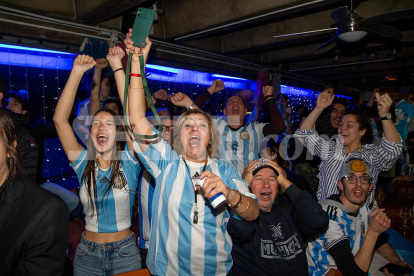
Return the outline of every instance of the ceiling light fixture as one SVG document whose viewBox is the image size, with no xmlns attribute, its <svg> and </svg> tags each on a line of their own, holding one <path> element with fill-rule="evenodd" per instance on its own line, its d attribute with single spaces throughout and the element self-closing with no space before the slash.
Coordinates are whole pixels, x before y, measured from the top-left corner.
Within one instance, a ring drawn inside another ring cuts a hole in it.
<svg viewBox="0 0 414 276">
<path fill-rule="evenodd" d="M 368 26 L 367 24 L 363 22 L 363 18 L 362 18 L 356 14 L 356 12 L 351 11 L 349 15 L 347 20 L 343 23 L 345 24 L 340 24 L 339 29 L 339 33 L 338 38 L 346 42 L 355 42 L 360 40 L 364 38 L 368 33 Z"/>
</svg>

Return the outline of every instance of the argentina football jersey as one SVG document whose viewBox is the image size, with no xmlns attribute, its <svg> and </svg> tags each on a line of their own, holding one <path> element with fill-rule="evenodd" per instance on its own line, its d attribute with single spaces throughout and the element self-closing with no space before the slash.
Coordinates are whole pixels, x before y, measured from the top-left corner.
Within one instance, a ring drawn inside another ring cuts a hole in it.
<svg viewBox="0 0 414 276">
<path fill-rule="evenodd" d="M 182 156 L 177 154 L 165 141 L 159 139 L 156 143 L 150 143 L 145 152 L 143 152 L 137 142 L 134 142 L 134 148 L 144 166 L 156 181 L 152 204 L 151 232 L 147 260 L 147 266 L 152 275 L 226 275 L 232 267 L 232 259 L 231 254 L 232 242 L 226 228 L 230 215 L 229 210 L 225 204 L 215 210 L 211 205 L 209 201 L 204 195 L 201 188 L 195 193 L 193 187 L 192 176 L 197 173 L 202 174 L 204 163 L 197 163 L 183 160 Z M 238 172 L 229 162 L 208 158 L 205 169 L 220 177 L 227 186 L 249 197 L 256 198 L 248 189 L 246 182 L 242 180 Z M 198 218 L 197 223 L 193 223 L 194 219 L 195 197 L 197 197 Z"/>
<path fill-rule="evenodd" d="M 246 166 L 251 162 L 258 159 L 260 150 L 259 147 L 260 143 L 264 137 L 263 134 L 263 129 L 266 124 L 263 124 L 255 122 L 245 124 L 236 130 L 232 130 L 228 125 L 226 121 L 221 118 L 213 119 L 221 135 L 221 143 L 217 150 L 217 155 L 220 160 L 225 160 L 229 162 L 237 169 L 240 174 L 242 174 Z"/>
<path fill-rule="evenodd" d="M 87 153 L 86 149 L 83 150 L 75 162 L 71 165 L 77 175 L 80 185 L 79 195 L 84 209 L 85 219 L 86 224 L 85 229 L 92 232 L 101 233 L 110 233 L 125 230 L 131 226 L 131 222 L 132 208 L 134 203 L 134 199 L 138 184 L 138 176 L 140 172 L 140 167 L 137 160 L 131 154 L 126 144 L 124 151 L 121 154 L 120 169 L 111 188 L 107 194 L 104 194 L 112 175 L 112 167 L 105 169 L 100 168 L 98 164 L 96 170 L 97 174 L 96 181 L 97 193 L 96 191 L 98 206 L 93 209 L 89 202 L 85 184 L 82 180 L 82 176 L 88 162 Z M 92 200 L 95 200 L 93 191 L 92 193 Z"/>
</svg>

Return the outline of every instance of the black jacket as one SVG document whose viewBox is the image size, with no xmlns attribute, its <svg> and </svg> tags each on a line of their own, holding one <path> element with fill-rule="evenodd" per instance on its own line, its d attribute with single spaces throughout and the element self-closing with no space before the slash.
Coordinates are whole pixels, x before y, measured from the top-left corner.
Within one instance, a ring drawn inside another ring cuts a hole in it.
<svg viewBox="0 0 414 276">
<path fill-rule="evenodd" d="M 233 266 L 232 271 L 233 275 L 308 275 L 308 268 L 304 243 L 302 236 L 312 235 L 322 232 L 328 225 L 329 221 L 328 216 L 317 202 L 306 192 L 301 190 L 294 185 L 291 185 L 282 196 L 277 196 L 270 212 L 260 211 L 258 219 L 252 222 L 230 218 L 227 229 L 233 241 L 232 258 L 233 256 Z"/>
<path fill-rule="evenodd" d="M 66 251 L 68 239 L 68 233 L 69 215 L 67 206 L 59 197 L 40 187 L 33 182 L 26 178 L 21 177 L 13 181 L 6 181 L 0 188 L 0 275 L 62 275 L 66 256 Z"/>
</svg>

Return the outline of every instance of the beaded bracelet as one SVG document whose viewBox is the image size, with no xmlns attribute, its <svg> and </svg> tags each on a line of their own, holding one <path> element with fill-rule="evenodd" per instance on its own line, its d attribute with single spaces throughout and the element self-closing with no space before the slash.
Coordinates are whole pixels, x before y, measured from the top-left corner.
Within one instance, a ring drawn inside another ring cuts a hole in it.
<svg viewBox="0 0 414 276">
<path fill-rule="evenodd" d="M 236 209 L 242 204 L 243 196 L 240 192 L 238 192 L 240 196 L 239 201 L 233 206 L 227 201 L 228 206 L 231 208 Z"/>
</svg>

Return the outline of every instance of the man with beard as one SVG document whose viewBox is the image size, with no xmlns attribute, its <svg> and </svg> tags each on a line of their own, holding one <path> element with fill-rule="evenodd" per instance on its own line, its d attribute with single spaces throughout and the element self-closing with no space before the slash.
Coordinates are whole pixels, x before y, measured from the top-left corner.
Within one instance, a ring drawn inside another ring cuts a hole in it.
<svg viewBox="0 0 414 276">
<path fill-rule="evenodd" d="M 338 269 L 344 276 L 351 275 L 367 275 L 373 255 L 375 250 L 391 263 L 412 268 L 410 264 L 401 260 L 393 248 L 379 236 L 390 227 L 391 220 L 387 216 L 383 209 L 377 209 L 371 213 L 365 202 L 373 187 L 373 183 L 370 169 L 365 161 L 357 159 L 351 159 L 342 167 L 340 175 L 340 179 L 337 184 L 340 191 L 340 195 L 333 195 L 326 199 L 319 201 L 319 203 L 329 216 L 329 226 L 327 231 L 313 242 L 308 244 L 307 253 L 309 268 L 309 275 L 325 275 L 331 269 Z M 384 274 L 388 275 L 388 271 L 384 270 Z"/>
</svg>

